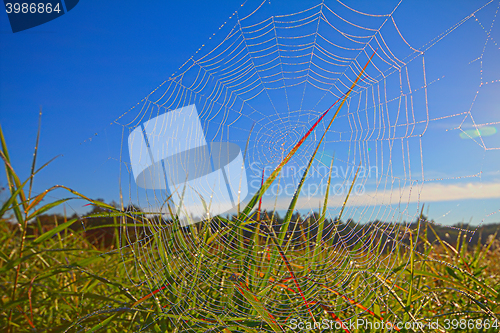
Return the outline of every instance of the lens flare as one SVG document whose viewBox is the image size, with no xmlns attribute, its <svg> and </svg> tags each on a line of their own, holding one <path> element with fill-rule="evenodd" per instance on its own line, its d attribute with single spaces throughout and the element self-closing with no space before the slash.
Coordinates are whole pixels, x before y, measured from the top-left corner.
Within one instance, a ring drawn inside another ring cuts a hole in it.
<svg viewBox="0 0 500 333">
<path fill-rule="evenodd" d="M 463 139 L 472 139 L 480 136 L 482 137 L 489 136 L 493 135 L 497 133 L 497 129 L 495 127 L 491 126 L 484 126 L 484 127 L 473 129 L 462 131 L 459 136 Z"/>
</svg>

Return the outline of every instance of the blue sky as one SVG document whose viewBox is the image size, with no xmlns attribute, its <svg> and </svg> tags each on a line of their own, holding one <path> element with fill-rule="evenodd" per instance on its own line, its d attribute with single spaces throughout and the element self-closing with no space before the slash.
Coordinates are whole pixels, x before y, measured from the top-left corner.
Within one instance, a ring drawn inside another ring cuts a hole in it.
<svg viewBox="0 0 500 333">
<path fill-rule="evenodd" d="M 260 5 L 260 1 L 123 2 L 119 6 L 113 2 L 82 1 L 70 12 L 51 22 L 13 35 L 6 14 L 0 14 L 0 121 L 10 149 L 13 165 L 23 177 L 28 175 L 35 141 L 39 108 L 43 110 L 39 165 L 57 155 L 61 156 L 36 177 L 35 190 L 38 192 L 55 184 L 64 184 L 92 198 L 119 199 L 120 160 L 128 160 L 126 148 L 122 151 L 122 125 L 112 124 L 169 77 L 186 69 L 178 70 L 189 58 L 200 59 L 216 47 L 238 22 Z M 427 104 L 430 120 L 423 137 L 403 139 L 403 148 L 389 157 L 386 143 L 369 142 L 363 139 L 337 140 L 335 134 L 352 130 L 340 130 L 348 125 L 349 115 L 345 106 L 318 160 L 327 163 L 333 154 L 340 160 L 336 165 L 345 169 L 354 162 L 348 156 L 357 156 L 353 147 L 366 141 L 367 155 L 358 152 L 360 160 L 369 168 L 362 156 L 385 158 L 386 164 L 376 164 L 384 176 L 379 184 L 376 179 L 365 178 L 365 196 L 354 199 L 347 213 L 360 219 L 392 219 L 406 209 L 409 211 L 400 216 L 414 217 L 417 203 L 425 202 L 429 207 L 429 215 L 439 223 L 449 224 L 472 219 L 472 223 L 500 222 L 500 26 L 494 20 L 499 2 L 477 1 L 402 1 L 392 15 L 405 41 L 417 50 L 425 50 L 425 57 L 418 56 L 415 61 L 405 60 L 413 90 L 423 83 L 423 72 L 427 82 Z M 242 128 L 247 131 L 252 119 L 262 137 L 252 138 L 250 162 L 261 163 L 259 169 L 276 161 L 265 153 L 271 150 L 270 141 L 265 139 L 272 127 L 271 114 L 259 98 L 248 104 L 262 107 L 263 118 L 254 117 L 243 108 Z M 267 1 L 243 26 L 266 20 L 270 15 L 288 14 L 303 10 L 320 3 L 316 1 Z M 345 4 L 361 12 L 384 15 L 393 11 L 398 1 L 346 1 Z M 334 101 L 326 98 L 315 108 L 299 113 L 294 129 L 300 134 Z M 367 18 L 352 11 L 335 1 L 325 1 L 326 6 L 351 21 L 367 26 L 380 24 L 378 18 Z M 401 59 L 413 53 L 394 29 L 381 30 L 390 48 Z M 414 93 L 415 120 L 426 120 L 424 88 Z M 136 191 L 127 174 L 121 175 L 124 192 L 133 200 L 139 200 L 130 193 Z M 418 175 L 424 168 L 423 188 L 420 184 L 395 186 L 401 180 L 421 180 Z M 312 195 L 309 201 L 303 200 L 303 210 L 317 208 L 320 198 Z M 306 163 L 314 140 L 294 162 L 298 166 Z M 485 5 L 487 5 L 442 39 L 439 36 Z M 82 212 L 83 201 L 70 203 L 66 210 Z M 388 93 L 398 94 L 398 84 L 388 77 Z M 332 216 L 339 212 L 335 197 L 331 197 Z M 347 42 L 326 32 L 326 37 L 340 44 Z M 285 105 L 278 96 L 272 98 L 279 110 Z M 286 197 L 276 201 L 280 208 L 287 208 Z M 233 137 L 243 150 L 246 138 Z M 134 108 L 121 119 L 140 114 Z M 348 182 L 350 178 L 338 176 L 339 185 Z M 312 100 L 323 94 L 308 92 Z M 471 139 L 478 130 L 485 135 Z M 394 140 L 394 147 L 402 147 L 400 140 Z M 394 165 L 389 176 L 388 161 Z M 407 173 L 411 161 L 412 176 Z M 422 69 L 422 58 L 425 58 L 425 70 Z M 317 130 L 318 138 L 325 125 Z M 398 180 L 388 187 L 387 181 Z M 238 122 L 232 130 L 238 132 Z M 295 142 L 285 142 L 287 148 Z M 393 103 L 387 104 L 391 113 Z"/>
</svg>

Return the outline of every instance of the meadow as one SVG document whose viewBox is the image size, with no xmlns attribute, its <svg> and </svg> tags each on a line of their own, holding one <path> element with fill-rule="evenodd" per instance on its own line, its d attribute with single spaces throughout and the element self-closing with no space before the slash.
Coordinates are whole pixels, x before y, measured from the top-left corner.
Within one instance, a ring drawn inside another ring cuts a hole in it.
<svg viewBox="0 0 500 333">
<path fill-rule="evenodd" d="M 446 235 L 422 214 L 413 224 L 391 226 L 391 238 L 376 230 L 387 230 L 389 223 L 369 226 L 357 226 L 342 222 L 341 215 L 333 220 L 325 218 L 327 197 L 322 211 L 305 218 L 293 213 L 299 194 L 291 198 L 290 208 L 283 218 L 254 209 L 269 181 L 253 199 L 253 204 L 242 209 L 239 215 L 226 218 L 219 216 L 207 222 L 181 228 L 177 220 L 164 220 L 147 216 L 132 207 L 119 207 L 91 199 L 69 187 L 55 186 L 35 195 L 31 191 L 34 176 L 49 164 L 36 168 L 36 150 L 30 176 L 22 180 L 12 167 L 6 142 L 0 127 L 1 153 L 9 186 L 9 193 L 0 210 L 0 286 L 1 290 L 0 329 L 6 332 L 240 332 L 284 331 L 407 332 L 498 332 L 500 309 L 500 243 L 491 225 L 486 238 L 478 230 L 473 243 L 466 229 L 454 228 Z M 89 204 L 92 209 L 85 217 L 49 215 L 50 210 L 75 198 Z M 52 201 L 47 199 L 49 193 L 56 190 L 68 192 L 67 198 Z M 350 244 L 342 243 L 342 232 L 358 235 Z"/>
</svg>

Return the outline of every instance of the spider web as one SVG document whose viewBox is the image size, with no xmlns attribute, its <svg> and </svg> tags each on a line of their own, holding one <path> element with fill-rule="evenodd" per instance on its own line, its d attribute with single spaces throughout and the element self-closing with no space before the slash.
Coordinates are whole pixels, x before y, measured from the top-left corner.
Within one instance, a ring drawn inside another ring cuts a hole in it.
<svg viewBox="0 0 500 333">
<path fill-rule="evenodd" d="M 136 185 L 127 153 L 127 137 L 142 124 L 168 112 L 195 104 L 207 142 L 235 142 L 244 153 L 249 195 L 238 199 L 242 208 L 258 190 L 261 183 L 308 131 L 312 125 L 332 104 L 343 96 L 361 73 L 361 79 L 348 97 L 318 151 L 295 208 L 307 223 L 302 235 L 318 229 L 318 215 L 312 212 L 321 212 L 331 170 L 328 205 L 325 215 L 331 227 L 322 241 L 333 243 L 333 251 L 324 259 L 325 269 L 336 274 L 332 281 L 320 274 L 310 276 L 334 289 L 349 299 L 366 299 L 365 306 L 370 309 L 377 297 L 380 302 L 385 294 L 373 296 L 372 291 L 385 284 L 389 277 L 404 288 L 406 283 L 393 274 L 395 250 L 408 235 L 409 225 L 419 217 L 424 183 L 480 176 L 480 172 L 445 178 L 425 179 L 423 142 L 430 125 L 448 119 L 460 119 L 457 130 L 473 140 L 484 150 L 500 149 L 490 145 L 479 129 L 499 122 L 475 122 L 473 105 L 483 88 L 497 83 L 498 79 L 483 76 L 483 60 L 487 46 L 499 47 L 492 35 L 496 11 L 489 27 L 482 24 L 477 14 L 495 5 L 489 2 L 420 48 L 412 46 L 399 30 L 394 14 L 400 3 L 388 14 L 372 14 L 361 12 L 340 2 L 324 2 L 290 14 L 277 14 L 265 0 L 249 10 L 249 4 L 232 15 L 207 42 L 171 76 L 130 110 L 114 121 L 123 128 L 120 180 L 128 186 L 122 186 L 124 200 L 151 214 L 151 223 L 142 239 L 137 239 L 124 232 L 131 245 L 121 249 L 124 256 L 135 257 L 135 266 L 130 268 L 130 278 L 136 285 L 147 284 L 153 293 L 160 291 L 166 312 L 185 313 L 189 305 L 179 301 L 170 285 L 180 283 L 170 274 L 174 271 L 188 277 L 194 274 L 197 243 L 194 236 L 197 228 L 191 227 L 185 230 L 189 244 L 180 244 L 172 226 L 153 212 L 166 213 L 165 204 L 171 193 L 164 190 L 146 190 Z M 426 74 L 426 52 L 469 20 L 475 20 L 484 32 L 484 45 L 480 58 L 481 82 L 469 110 L 456 113 L 429 110 L 428 92 L 440 77 L 429 83 Z M 334 112 L 318 126 L 293 157 L 263 198 L 262 207 L 270 215 L 286 210 L 305 169 Z M 213 285 L 203 280 L 197 294 L 184 285 L 186 297 L 221 316 L 228 315 L 226 307 L 207 291 L 212 289 L 214 294 L 231 293 L 232 284 Z M 245 270 L 243 250 L 221 238 L 215 242 L 232 255 L 217 260 L 227 260 L 241 271 Z M 263 299 L 269 312 L 285 317 L 292 314 L 282 299 Z M 297 304 L 296 316 L 308 318 L 307 310 L 298 294 L 293 294 L 291 304 Z M 309 241 L 297 231 L 286 236 L 297 248 Z M 356 308 L 355 304 L 346 301 L 332 310 L 336 313 Z M 362 273 L 369 269 L 376 271 L 380 279 L 375 284 Z M 357 279 L 361 280 L 356 290 L 341 286 Z M 381 258 L 371 251 L 381 245 L 387 255 Z M 466 129 L 466 122 L 471 122 L 476 133 Z M 373 53 L 373 59 L 362 74 L 362 69 Z M 365 222 L 371 222 L 368 228 L 355 229 Z M 215 280 L 209 273 L 201 272 L 202 277 Z M 304 293 L 311 292 L 312 285 L 306 283 Z M 245 235 L 245 243 L 253 242 L 252 236 Z M 234 207 L 227 215 L 236 214 L 239 207 Z M 337 223 L 342 212 L 342 220 L 350 219 L 345 223 Z M 345 204 L 351 183 L 353 190 Z M 312 304 L 313 311 L 320 309 L 318 304 Z M 209 269 L 209 259 L 201 265 Z"/>
</svg>

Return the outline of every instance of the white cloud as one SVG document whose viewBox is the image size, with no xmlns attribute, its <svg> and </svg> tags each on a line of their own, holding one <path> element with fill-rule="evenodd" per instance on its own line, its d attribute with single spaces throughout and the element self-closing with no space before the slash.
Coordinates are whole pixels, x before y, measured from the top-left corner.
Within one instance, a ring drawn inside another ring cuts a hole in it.
<svg viewBox="0 0 500 333">
<path fill-rule="evenodd" d="M 384 189 L 380 186 L 379 191 L 368 191 L 359 195 L 352 193 L 348 201 L 348 206 L 367 206 L 423 202 L 423 203 L 478 199 L 487 199 L 500 198 L 500 183 L 483 183 L 477 182 L 445 184 L 434 182 L 430 182 L 423 185 L 411 186 L 407 186 L 404 188 Z M 306 192 L 303 188 L 302 194 L 297 203 L 296 209 L 309 209 L 318 210 L 323 205 L 324 197 L 320 195 L 316 195 L 308 197 Z M 333 207 L 338 207 L 342 205 L 346 195 L 334 195 L 330 194 L 328 202 L 328 206 Z M 279 210 L 287 209 L 292 197 L 279 197 L 276 203 L 276 208 Z M 267 208 L 274 207 L 275 199 L 267 197 L 263 205 Z"/>
<path fill-rule="evenodd" d="M 447 201 L 470 199 L 485 199 L 500 198 L 500 183 L 490 183 L 471 182 L 464 184 L 453 184 L 445 185 L 438 183 L 434 183 L 424 184 L 420 201 L 428 202 Z"/>
</svg>

